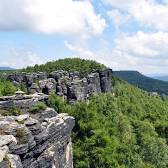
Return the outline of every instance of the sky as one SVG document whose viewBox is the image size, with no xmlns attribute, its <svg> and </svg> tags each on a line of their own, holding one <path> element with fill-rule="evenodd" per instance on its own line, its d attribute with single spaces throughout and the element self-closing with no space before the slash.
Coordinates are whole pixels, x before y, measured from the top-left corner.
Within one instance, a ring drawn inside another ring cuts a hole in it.
<svg viewBox="0 0 168 168">
<path fill-rule="evenodd" d="M 49 61 L 70 57 L 77 57 L 95 60 L 106 65 L 114 70 L 137 70 L 145 74 L 168 74 L 168 0 L 11 0 L 0 0 L 0 66 L 7 66 L 15 68 L 21 68 L 38 64 L 42 64 Z"/>
</svg>

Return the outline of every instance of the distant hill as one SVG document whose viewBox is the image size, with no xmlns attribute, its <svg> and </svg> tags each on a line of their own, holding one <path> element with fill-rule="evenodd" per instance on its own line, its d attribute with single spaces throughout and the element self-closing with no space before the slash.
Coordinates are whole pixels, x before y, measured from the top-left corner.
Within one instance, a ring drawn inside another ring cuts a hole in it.
<svg viewBox="0 0 168 168">
<path fill-rule="evenodd" d="M 157 92 L 159 94 L 164 94 L 168 95 L 168 82 L 156 79 L 154 79 L 150 77 L 148 77 L 142 74 L 137 71 L 114 71 L 114 76 L 116 76 L 140 88 L 149 92 Z"/>
<path fill-rule="evenodd" d="M 3 71 L 14 70 L 13 68 L 9 67 L 0 67 L 0 71 Z"/>
<path fill-rule="evenodd" d="M 168 75 L 164 75 L 166 76 L 153 76 L 152 78 L 164 81 L 168 81 Z"/>
</svg>

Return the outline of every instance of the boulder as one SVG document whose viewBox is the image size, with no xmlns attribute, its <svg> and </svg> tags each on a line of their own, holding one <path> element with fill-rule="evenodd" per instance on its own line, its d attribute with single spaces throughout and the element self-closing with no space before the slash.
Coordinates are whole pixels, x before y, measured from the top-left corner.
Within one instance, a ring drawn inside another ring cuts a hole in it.
<svg viewBox="0 0 168 168">
<path fill-rule="evenodd" d="M 17 142 L 16 138 L 12 135 L 1 135 L 0 138 L 0 147 L 4 147 L 3 146 L 11 144 L 11 143 L 16 145 L 17 143 Z"/>
<path fill-rule="evenodd" d="M 42 122 L 47 119 L 50 118 L 54 117 L 58 114 L 57 113 L 53 108 L 47 108 L 47 109 L 39 114 L 36 115 L 38 115 L 38 119 L 41 123 Z"/>
<path fill-rule="evenodd" d="M 37 92 L 40 92 L 40 89 L 37 83 L 32 83 L 32 85 L 28 88 L 28 92 L 29 94 L 33 94 Z"/>
<path fill-rule="evenodd" d="M 56 81 L 52 78 L 51 78 L 44 80 L 40 80 L 39 83 L 40 88 L 42 91 L 42 93 L 46 94 L 53 93 L 51 92 L 55 93 L 56 91 Z"/>
<path fill-rule="evenodd" d="M 10 168 L 23 168 L 20 157 L 17 155 L 8 154 L 7 157 L 10 164 Z"/>
<path fill-rule="evenodd" d="M 9 149 L 6 145 L 1 147 L 0 148 L 0 162 L 2 162 L 6 155 L 9 151 Z"/>
</svg>

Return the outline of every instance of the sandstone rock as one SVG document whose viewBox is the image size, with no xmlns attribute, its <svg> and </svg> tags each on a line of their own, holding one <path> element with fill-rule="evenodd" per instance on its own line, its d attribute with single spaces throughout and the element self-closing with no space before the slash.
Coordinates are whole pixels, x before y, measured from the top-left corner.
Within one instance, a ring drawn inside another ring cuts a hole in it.
<svg viewBox="0 0 168 168">
<path fill-rule="evenodd" d="M 103 93 L 110 92 L 112 91 L 112 81 L 111 83 L 112 77 L 112 70 L 110 69 L 106 69 L 104 70 L 99 72 L 100 76 L 100 80 L 101 90 Z"/>
<path fill-rule="evenodd" d="M 4 146 L 0 147 L 0 162 L 2 162 L 6 155 L 9 151 L 9 148 L 7 146 Z"/>
<path fill-rule="evenodd" d="M 89 96 L 97 94 L 102 92 L 104 93 L 113 91 L 112 90 L 111 82 L 112 78 L 112 70 L 110 69 L 103 69 L 105 70 L 96 71 L 84 77 L 83 77 L 77 72 L 70 72 L 70 73 L 61 70 L 52 72 L 49 74 L 45 73 L 47 72 L 30 73 L 28 74 L 24 73 L 8 75 L 7 78 L 14 82 L 22 83 L 22 82 L 26 83 L 29 93 L 42 92 L 48 95 L 49 94 L 53 92 L 60 96 L 63 96 L 64 100 L 67 100 L 70 104 L 74 104 L 78 101 L 82 101 L 86 100 Z M 31 100 L 27 101 L 24 100 L 23 102 L 18 100 L 18 102 L 14 102 L 18 105 L 16 106 L 21 106 L 22 103 L 25 103 L 27 109 L 37 102 L 35 102 Z M 6 100 L 8 102 L 1 102 L 1 97 L 0 100 L 0 107 L 11 107 L 13 104 L 13 98 Z M 35 83 L 33 82 L 38 81 L 39 81 L 39 86 Z M 15 97 L 14 100 L 16 100 Z"/>
<path fill-rule="evenodd" d="M 94 94 L 101 93 L 100 79 L 99 74 L 100 73 L 91 73 L 93 74 L 89 74 L 87 78 L 88 84 L 88 91 L 90 95 Z"/>
<path fill-rule="evenodd" d="M 19 156 L 17 155 L 8 154 L 7 157 L 9 160 L 10 164 L 10 168 L 23 168 L 21 161 Z"/>
<path fill-rule="evenodd" d="M 20 128 L 22 127 L 19 123 L 15 122 L 11 122 L 8 126 L 3 128 L 4 133 L 6 134 L 15 136 L 16 135 L 16 131 Z"/>
<path fill-rule="evenodd" d="M 46 72 L 38 72 L 37 77 L 38 80 L 42 80 L 47 79 L 48 75 Z"/>
<path fill-rule="evenodd" d="M 25 124 L 27 127 L 35 125 L 38 123 L 39 123 L 38 120 L 31 118 L 29 118 L 25 123 Z"/>
<path fill-rule="evenodd" d="M 9 143 L 16 144 L 17 144 L 17 142 L 16 138 L 12 135 L 1 135 L 0 138 L 0 147 L 7 145 L 11 144 Z"/>
<path fill-rule="evenodd" d="M 10 152 L 14 154 L 19 155 L 27 153 L 28 149 L 28 144 L 18 144 L 20 145 L 15 145 L 9 146 L 9 148 Z"/>
<path fill-rule="evenodd" d="M 28 89 L 29 94 L 33 94 L 37 92 L 40 92 L 40 89 L 37 83 L 32 83 L 32 84 Z"/>
<path fill-rule="evenodd" d="M 47 131 L 45 130 L 42 131 L 42 132 L 34 136 L 34 139 L 36 142 L 38 144 L 48 139 L 49 135 Z"/>
<path fill-rule="evenodd" d="M 20 115 L 16 117 L 16 121 L 20 121 L 19 122 L 27 120 L 29 118 L 29 114 L 22 114 L 24 115 Z"/>
<path fill-rule="evenodd" d="M 38 119 L 40 122 L 44 121 L 45 119 L 54 117 L 58 114 L 57 113 L 53 108 L 47 108 L 46 110 L 39 114 Z"/>
<path fill-rule="evenodd" d="M 40 89 L 41 89 L 43 93 L 48 94 L 54 92 L 55 94 L 56 90 L 56 81 L 52 78 L 51 78 L 44 80 L 40 80 L 39 83 Z"/>
</svg>

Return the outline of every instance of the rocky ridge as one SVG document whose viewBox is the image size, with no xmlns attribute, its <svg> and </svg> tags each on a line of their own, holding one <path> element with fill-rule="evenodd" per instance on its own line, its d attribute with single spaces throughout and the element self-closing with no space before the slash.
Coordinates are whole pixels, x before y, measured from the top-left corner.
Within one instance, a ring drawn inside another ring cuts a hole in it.
<svg viewBox="0 0 168 168">
<path fill-rule="evenodd" d="M 103 70 L 95 71 L 91 73 L 84 77 L 81 77 L 79 73 L 77 72 L 56 71 L 49 73 L 44 72 L 32 73 L 18 73 L 7 75 L 6 78 L 11 81 L 16 85 L 23 84 L 27 87 L 28 94 L 41 93 L 47 94 L 47 95 L 53 92 L 60 96 L 63 96 L 65 100 L 72 104 L 76 102 L 77 101 L 83 101 L 85 100 L 91 95 L 103 92 L 103 93 L 107 92 L 111 92 L 111 88 L 112 70 L 110 69 L 107 69 Z"/>
</svg>

